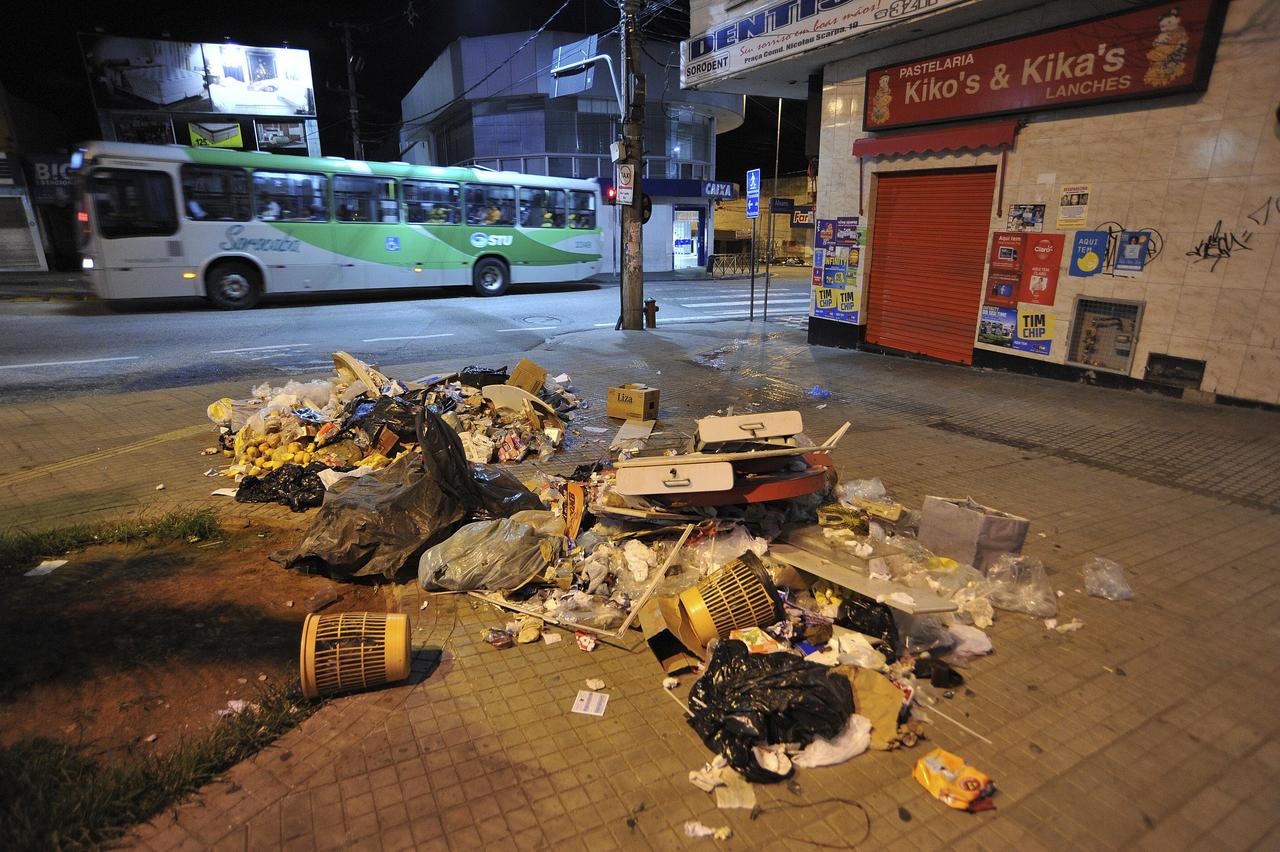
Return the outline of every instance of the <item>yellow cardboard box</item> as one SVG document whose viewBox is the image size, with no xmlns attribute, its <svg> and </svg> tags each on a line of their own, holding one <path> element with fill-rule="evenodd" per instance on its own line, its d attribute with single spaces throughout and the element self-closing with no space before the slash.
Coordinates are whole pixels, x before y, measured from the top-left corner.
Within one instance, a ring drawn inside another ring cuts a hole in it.
<svg viewBox="0 0 1280 852">
<path fill-rule="evenodd" d="M 659 390 L 640 383 L 629 383 L 621 386 L 609 388 L 607 394 L 607 415 L 612 418 L 633 419 L 648 421 L 658 420 Z"/>
</svg>

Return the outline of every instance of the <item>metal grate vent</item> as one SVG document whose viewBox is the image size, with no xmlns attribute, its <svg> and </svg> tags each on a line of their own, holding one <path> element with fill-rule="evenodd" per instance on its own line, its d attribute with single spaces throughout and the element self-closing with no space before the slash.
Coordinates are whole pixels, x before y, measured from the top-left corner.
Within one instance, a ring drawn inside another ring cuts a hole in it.
<svg viewBox="0 0 1280 852">
<path fill-rule="evenodd" d="M 1138 336 L 1143 306 L 1142 302 L 1077 297 L 1075 307 L 1067 363 L 1092 369 L 1125 374 L 1129 373 Z"/>
</svg>

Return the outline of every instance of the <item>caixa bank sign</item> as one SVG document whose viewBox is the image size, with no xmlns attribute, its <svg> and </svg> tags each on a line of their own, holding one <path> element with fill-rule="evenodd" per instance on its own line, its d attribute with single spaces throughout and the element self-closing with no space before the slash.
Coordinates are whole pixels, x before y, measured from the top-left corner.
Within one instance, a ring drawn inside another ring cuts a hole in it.
<svg viewBox="0 0 1280 852">
<path fill-rule="evenodd" d="M 727 77 L 747 69 L 833 43 L 862 32 L 956 4 L 963 0 L 772 0 L 724 22 L 681 44 L 681 81 L 684 88 Z"/>
<path fill-rule="evenodd" d="M 509 235 L 492 235 L 479 232 L 476 232 L 470 235 L 470 242 L 473 247 L 478 248 L 482 248 L 496 246 L 511 246 L 513 243 L 513 236 Z"/>
</svg>

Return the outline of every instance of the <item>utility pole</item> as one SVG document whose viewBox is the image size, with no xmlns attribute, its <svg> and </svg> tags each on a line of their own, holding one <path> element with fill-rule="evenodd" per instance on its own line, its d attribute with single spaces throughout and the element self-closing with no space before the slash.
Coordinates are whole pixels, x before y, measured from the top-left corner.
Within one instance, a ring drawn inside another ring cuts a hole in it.
<svg viewBox="0 0 1280 852">
<path fill-rule="evenodd" d="M 622 85 L 626 110 L 623 119 L 624 162 L 633 166 L 634 192 L 630 203 L 620 205 L 623 253 L 621 275 L 622 314 L 621 325 L 623 330 L 643 330 L 643 243 L 642 232 L 644 100 L 646 96 L 644 76 L 638 73 L 638 49 L 636 29 L 640 0 L 624 0 L 621 10 L 621 47 Z"/>
<path fill-rule="evenodd" d="M 347 21 L 331 24 L 344 30 L 344 42 L 346 58 L 347 82 L 347 92 L 349 99 L 349 110 L 353 151 L 353 157 L 358 160 L 364 160 L 363 146 L 360 140 L 358 102 L 355 84 L 355 61 L 353 50 L 351 32 L 353 25 Z"/>
<path fill-rule="evenodd" d="M 777 126 L 775 141 L 775 160 L 772 195 L 769 206 L 769 234 L 766 249 L 766 265 L 764 306 L 763 319 L 767 322 L 768 299 L 770 282 L 772 245 L 774 237 L 774 201 L 778 196 L 779 163 L 780 147 L 780 136 L 782 113 L 782 98 L 778 97 Z"/>
</svg>

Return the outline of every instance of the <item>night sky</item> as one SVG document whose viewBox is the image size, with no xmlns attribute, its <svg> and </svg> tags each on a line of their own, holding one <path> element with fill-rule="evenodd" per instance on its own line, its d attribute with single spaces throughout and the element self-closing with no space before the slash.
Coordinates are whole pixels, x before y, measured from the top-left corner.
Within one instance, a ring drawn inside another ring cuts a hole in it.
<svg viewBox="0 0 1280 852">
<path fill-rule="evenodd" d="M 346 96 L 330 87 L 346 88 L 342 32 L 329 22 L 347 20 L 367 28 L 353 34 L 355 52 L 364 62 L 355 87 L 361 94 L 362 133 L 371 159 L 379 141 L 395 136 L 401 98 L 445 46 L 458 37 L 539 28 L 564 0 L 465 0 L 413 0 L 415 20 L 409 21 L 410 0 L 377 0 L 365 3 L 331 0 L 287 3 L 181 0 L 117 0 L 95 3 L 60 0 L 19 0 L 7 5 L 0 41 L 0 79 L 13 95 L 49 108 L 61 117 L 73 139 L 96 138 L 99 134 L 76 36 L 99 28 L 114 35 L 212 42 L 229 39 L 243 44 L 305 48 L 311 52 L 323 150 L 329 154 L 351 155 Z M 719 137 L 717 178 L 742 183 L 745 170 L 757 165 L 772 174 L 777 99 L 748 98 L 747 121 L 741 129 Z M 617 23 L 618 13 L 608 0 L 571 0 L 549 28 L 565 31 L 602 32 Z M 784 104 L 782 174 L 803 172 L 804 102 Z M 675 2 L 674 7 L 648 17 L 646 32 L 652 37 L 687 37 L 687 2 Z M 649 0 L 655 8 L 665 0 Z"/>
</svg>

